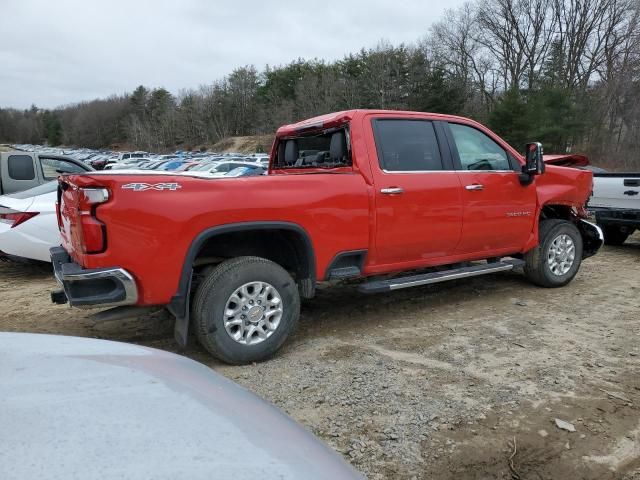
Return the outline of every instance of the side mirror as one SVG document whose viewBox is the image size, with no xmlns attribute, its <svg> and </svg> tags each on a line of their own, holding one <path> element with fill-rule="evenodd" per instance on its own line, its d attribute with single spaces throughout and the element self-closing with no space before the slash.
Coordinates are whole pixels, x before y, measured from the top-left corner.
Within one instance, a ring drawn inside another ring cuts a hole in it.
<svg viewBox="0 0 640 480">
<path fill-rule="evenodd" d="M 545 169 L 545 165 L 543 159 L 543 148 L 541 143 L 537 142 L 533 142 L 525 144 L 525 157 L 526 161 L 525 172 L 531 175 L 538 175 L 544 173 Z"/>
</svg>

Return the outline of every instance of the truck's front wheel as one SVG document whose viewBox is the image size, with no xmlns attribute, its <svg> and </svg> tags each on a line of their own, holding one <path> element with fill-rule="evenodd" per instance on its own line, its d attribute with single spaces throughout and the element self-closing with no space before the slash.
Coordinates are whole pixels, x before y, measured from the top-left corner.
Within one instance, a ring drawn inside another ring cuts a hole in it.
<svg viewBox="0 0 640 480">
<path fill-rule="evenodd" d="M 577 273 L 582 259 L 583 243 L 580 232 L 574 224 L 568 221 L 559 219 L 548 219 L 540 222 L 539 229 L 539 245 L 525 254 L 525 265 L 524 269 L 526 277 L 537 285 L 550 288 L 563 286 L 570 282 Z"/>
<path fill-rule="evenodd" d="M 300 299 L 296 283 L 286 270 L 275 263 L 259 257 L 240 257 L 223 262 L 209 272 L 196 291 L 192 309 L 192 316 L 199 342 L 213 355 L 226 363 L 235 364 L 243 364 L 265 360 L 274 354 L 282 345 L 295 328 L 299 317 Z"/>
</svg>

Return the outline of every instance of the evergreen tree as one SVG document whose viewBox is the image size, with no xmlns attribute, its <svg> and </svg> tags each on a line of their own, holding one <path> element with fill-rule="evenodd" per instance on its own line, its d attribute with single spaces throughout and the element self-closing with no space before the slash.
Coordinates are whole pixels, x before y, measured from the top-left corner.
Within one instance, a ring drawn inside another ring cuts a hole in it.
<svg viewBox="0 0 640 480">
<path fill-rule="evenodd" d="M 528 106 L 523 97 L 518 89 L 512 88 L 501 97 L 490 114 L 488 123 L 490 127 L 516 149 L 521 150 L 523 144 L 531 140 L 531 124 L 528 115 L 529 111 Z"/>
</svg>

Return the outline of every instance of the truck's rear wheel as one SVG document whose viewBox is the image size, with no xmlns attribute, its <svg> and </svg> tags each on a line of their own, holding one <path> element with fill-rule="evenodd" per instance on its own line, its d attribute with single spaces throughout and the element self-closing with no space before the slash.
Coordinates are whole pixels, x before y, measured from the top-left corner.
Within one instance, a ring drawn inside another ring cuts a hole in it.
<svg viewBox="0 0 640 480">
<path fill-rule="evenodd" d="M 631 228 L 624 226 L 611 225 L 607 225 L 603 227 L 603 231 L 605 244 L 610 245 L 622 245 L 627 239 L 632 232 Z"/>
<path fill-rule="evenodd" d="M 569 221 L 558 219 L 548 219 L 540 222 L 539 231 L 539 245 L 525 254 L 525 263 L 524 271 L 528 279 L 537 285 L 550 288 L 563 286 L 570 282 L 577 273 L 582 259 L 583 244 L 581 234 L 575 225 Z"/>
<path fill-rule="evenodd" d="M 282 345 L 295 328 L 299 317 L 300 299 L 296 283 L 286 270 L 273 262 L 259 257 L 239 257 L 224 262 L 209 272 L 198 288 L 194 298 L 192 315 L 198 340 L 212 355 L 227 363 L 234 364 L 243 364 L 265 360 L 274 354 Z"/>
</svg>

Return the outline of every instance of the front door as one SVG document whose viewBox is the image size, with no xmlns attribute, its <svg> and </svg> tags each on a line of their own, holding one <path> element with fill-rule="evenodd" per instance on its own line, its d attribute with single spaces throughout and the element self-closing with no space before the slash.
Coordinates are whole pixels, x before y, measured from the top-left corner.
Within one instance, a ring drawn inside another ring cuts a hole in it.
<svg viewBox="0 0 640 480">
<path fill-rule="evenodd" d="M 519 181 L 520 167 L 516 159 L 510 156 L 505 149 L 485 133 L 469 125 L 449 123 L 450 136 L 453 140 L 453 150 L 454 162 L 458 168 L 462 189 L 463 218 L 462 237 L 457 249 L 458 254 L 469 254 L 511 250 L 515 253 L 519 251 L 527 241 L 533 229 L 536 209 L 536 191 L 534 183 L 525 186 Z"/>
<path fill-rule="evenodd" d="M 429 265 L 431 259 L 452 255 L 460 239 L 461 229 L 462 203 L 459 176 L 453 169 L 449 150 L 440 148 L 436 131 L 436 125 L 431 121 L 419 119 L 413 120 L 380 117 L 372 120 L 378 162 L 371 161 L 374 176 L 376 223 L 376 265 Z"/>
</svg>

